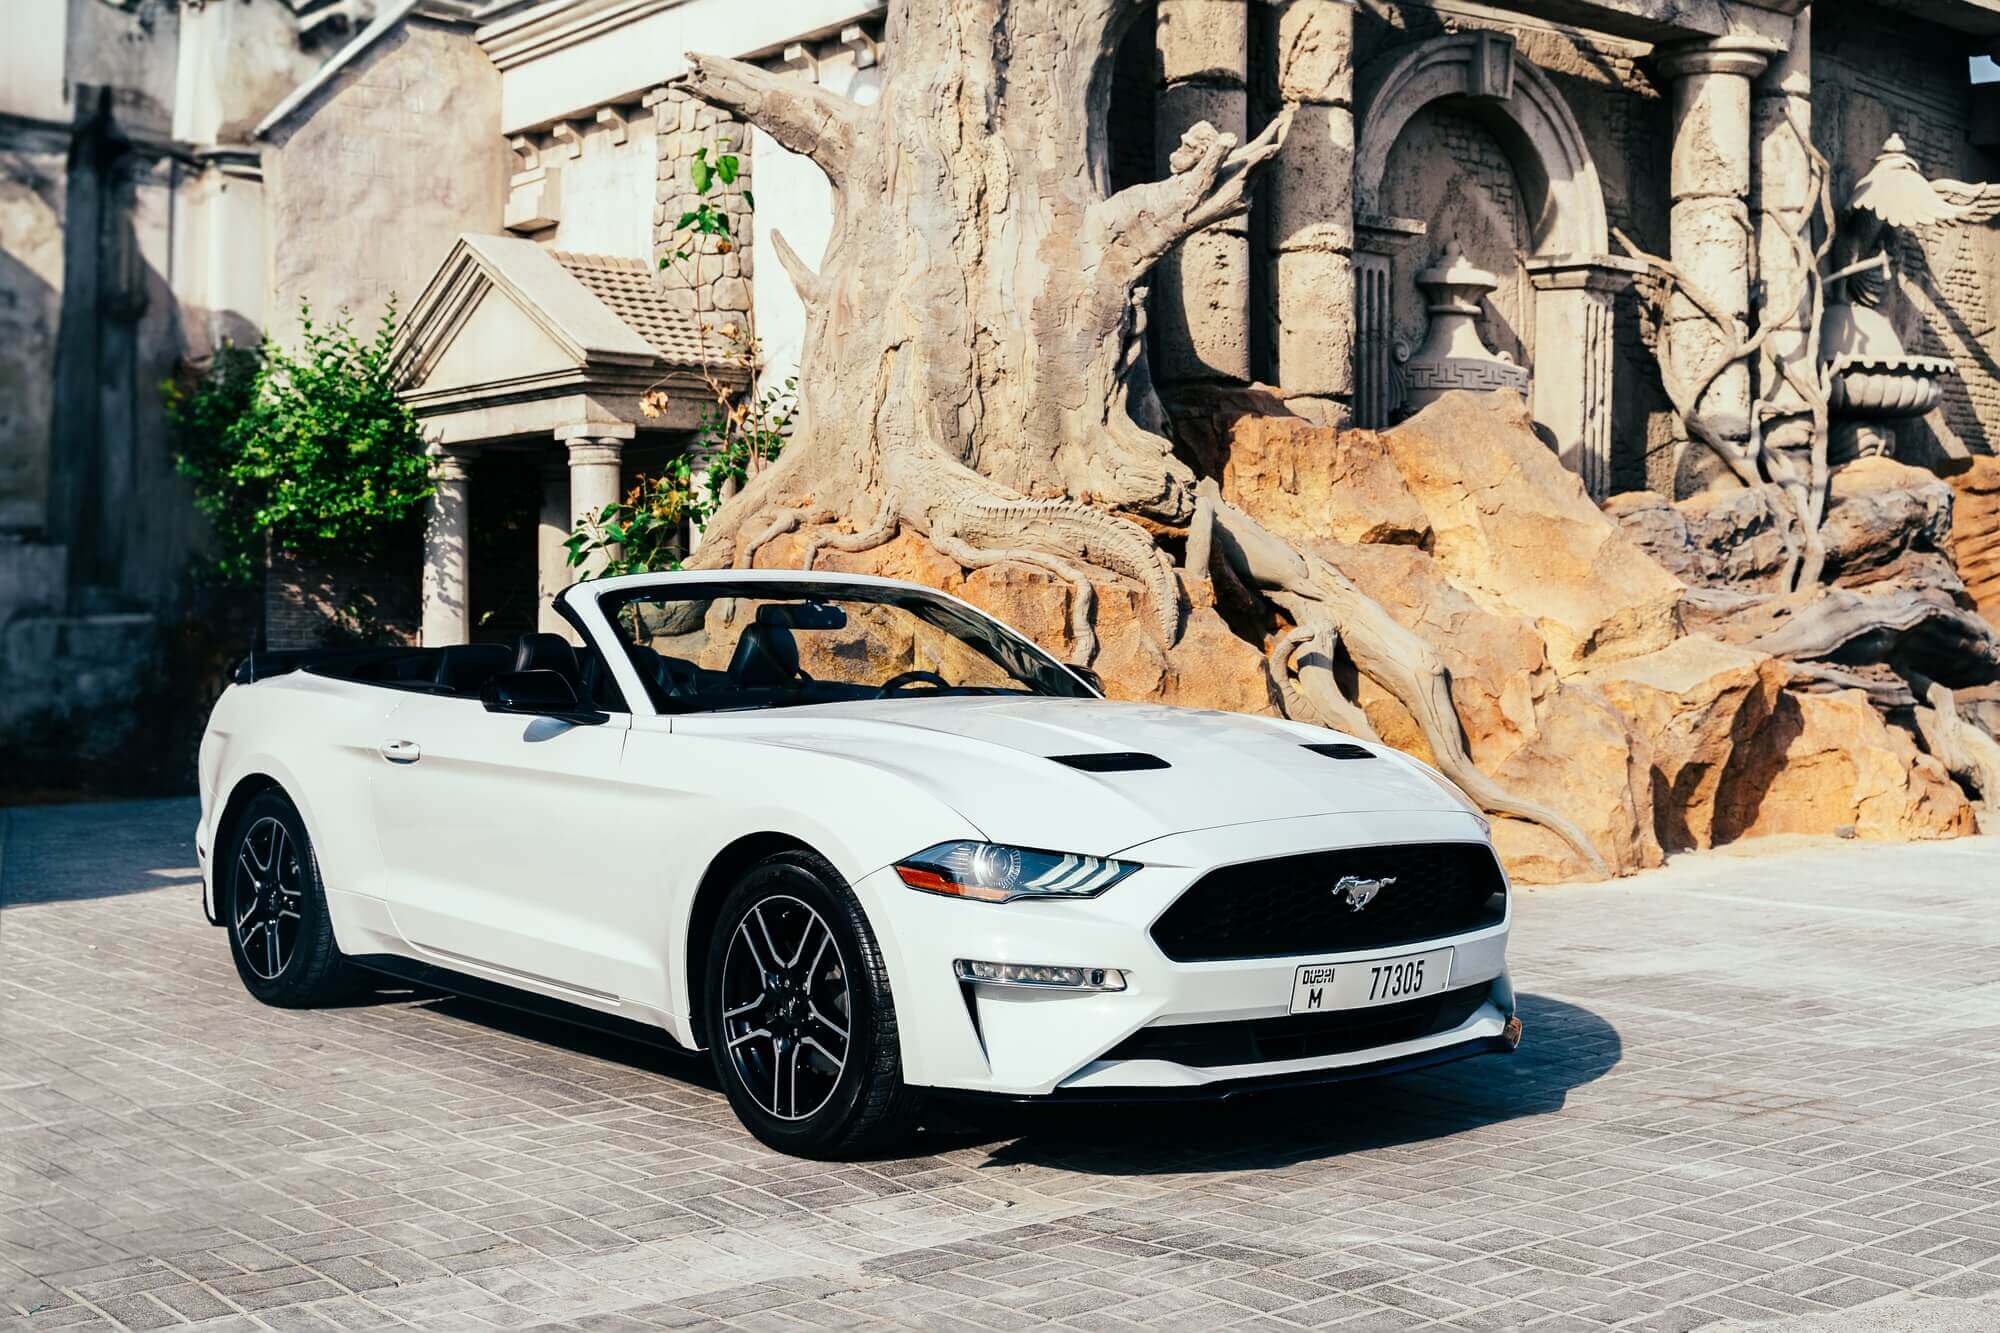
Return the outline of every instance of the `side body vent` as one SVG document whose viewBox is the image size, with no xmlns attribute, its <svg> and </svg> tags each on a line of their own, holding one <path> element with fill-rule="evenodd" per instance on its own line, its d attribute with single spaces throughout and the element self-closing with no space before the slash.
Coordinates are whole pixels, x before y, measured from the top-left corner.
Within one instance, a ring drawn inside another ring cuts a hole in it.
<svg viewBox="0 0 2000 1333">
<path fill-rule="evenodd" d="M 1136 752 L 1104 752 L 1051 756 L 1051 760 L 1081 771 L 1099 773 L 1165 769 L 1170 767 L 1168 762 L 1154 755 Z"/>
<path fill-rule="evenodd" d="M 1306 744 L 1302 748 L 1327 757 L 1342 760 L 1371 759 L 1376 757 L 1373 752 L 1359 745 L 1348 742 Z"/>
</svg>

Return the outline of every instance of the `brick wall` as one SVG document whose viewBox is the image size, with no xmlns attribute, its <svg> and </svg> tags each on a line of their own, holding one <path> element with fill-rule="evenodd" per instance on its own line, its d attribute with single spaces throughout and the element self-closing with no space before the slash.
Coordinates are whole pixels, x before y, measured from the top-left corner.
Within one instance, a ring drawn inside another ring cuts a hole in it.
<svg viewBox="0 0 2000 1333">
<path fill-rule="evenodd" d="M 274 554 L 266 575 L 264 598 L 264 643 L 270 649 L 327 647 L 354 641 L 354 630 L 372 624 L 379 626 L 378 642 L 417 643 L 421 627 L 420 590 L 421 553 L 413 545 L 386 558 L 353 564 L 308 561 L 280 552 Z"/>
</svg>

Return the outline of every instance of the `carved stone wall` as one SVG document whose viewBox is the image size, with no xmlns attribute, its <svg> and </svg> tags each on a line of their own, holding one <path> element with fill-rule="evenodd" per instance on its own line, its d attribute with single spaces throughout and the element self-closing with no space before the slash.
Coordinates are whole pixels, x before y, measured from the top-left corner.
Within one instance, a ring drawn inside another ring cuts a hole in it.
<svg viewBox="0 0 2000 1333">
<path fill-rule="evenodd" d="M 1971 92 L 1965 73 L 1963 40 L 1914 18 L 1830 0 L 1816 7 L 1813 27 L 1814 139 L 1835 167 L 1835 197 L 1842 200 L 1892 132 L 1901 134 L 1925 175 L 1973 181 L 2000 179 L 2000 156 L 1970 146 Z M 1983 227 L 1928 227 L 1897 235 L 1899 285 L 1885 305 L 1909 353 L 1952 357 L 1960 373 L 1945 379 L 1943 405 L 1924 420 L 1902 424 L 1898 431 L 1901 457 L 1922 464 L 2000 449 L 2000 339 L 1993 331 L 2000 318 L 2000 230 Z"/>
<path fill-rule="evenodd" d="M 1666 102 L 1646 70 L 1644 45 L 1577 31 L 1439 11 L 1414 3 L 1372 7 L 1356 14 L 1355 59 L 1364 72 L 1378 71 L 1407 49 L 1450 33 L 1487 29 L 1511 37 L 1518 58 L 1542 73 L 1572 113 L 1599 179 L 1605 221 L 1647 249 L 1666 249 L 1667 167 L 1671 128 Z M 1672 421 L 1643 331 L 1639 300 L 1627 283 L 1601 284 L 1565 275 L 1565 290 L 1591 293 L 1563 304 L 1587 303 L 1592 342 L 1602 340 L 1605 357 L 1592 361 L 1589 373 L 1607 378 L 1609 418 L 1590 423 L 1598 439 L 1616 444 L 1601 482 L 1613 491 L 1643 488 L 1651 471 L 1671 469 Z M 1491 346 L 1519 354 L 1534 347 L 1536 293 L 1530 290 L 1513 297 L 1504 286 L 1480 330 Z M 1472 135 L 1445 132 L 1445 150 L 1461 172 L 1469 170 L 1497 184 L 1490 131 L 1475 148 Z M 1486 253 L 1477 238 L 1460 236 L 1476 261 L 1513 282 L 1520 269 L 1517 259 Z M 1449 240 L 1431 225 L 1431 234 L 1406 244 L 1398 275 Z M 1405 276 L 1387 284 L 1405 312 L 1416 299 Z M 1511 298 L 1518 310 L 1511 335 L 1494 327 Z M 1381 264 L 1366 256 L 1356 261 L 1358 270 Z M 1435 162 L 1424 159 L 1423 173 L 1435 173 Z M 1518 279 L 1524 287 L 1545 285 L 1541 281 Z M 1422 193 L 1418 182 L 1398 192 Z M 1398 156 L 1424 158 L 1399 148 Z"/>
</svg>

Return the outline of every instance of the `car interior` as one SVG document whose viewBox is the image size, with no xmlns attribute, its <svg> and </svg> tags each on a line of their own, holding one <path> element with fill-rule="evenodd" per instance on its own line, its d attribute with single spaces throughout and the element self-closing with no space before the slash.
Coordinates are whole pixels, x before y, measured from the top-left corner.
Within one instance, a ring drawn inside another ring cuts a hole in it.
<svg viewBox="0 0 2000 1333">
<path fill-rule="evenodd" d="M 478 643 L 430 648 L 389 648 L 347 655 L 306 668 L 318 674 L 423 693 L 478 700 L 485 685 L 503 673 L 537 670 L 553 670 L 567 680 L 583 705 L 609 711 L 626 711 L 596 649 L 579 649 L 561 635 L 543 632 L 520 634 L 513 643 Z"/>
</svg>

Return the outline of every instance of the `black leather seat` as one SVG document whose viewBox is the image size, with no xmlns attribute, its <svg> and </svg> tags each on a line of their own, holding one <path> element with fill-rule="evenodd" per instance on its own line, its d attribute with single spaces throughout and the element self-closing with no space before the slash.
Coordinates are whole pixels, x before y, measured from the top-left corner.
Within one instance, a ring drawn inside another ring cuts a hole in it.
<svg viewBox="0 0 2000 1333">
<path fill-rule="evenodd" d="M 454 694 L 472 697 L 494 676 L 508 670 L 516 655 L 515 651 L 502 644 L 447 645 L 439 650 L 438 664 L 433 679 L 438 686 Z"/>
<path fill-rule="evenodd" d="M 581 698 L 583 694 L 582 671 L 578 655 L 573 645 L 561 635 L 537 632 L 522 634 L 517 639 L 512 669 L 517 672 L 535 670 L 552 670 L 563 676 Z"/>
<path fill-rule="evenodd" d="M 728 677 L 738 689 L 787 688 L 797 685 L 804 677 L 799 664 L 799 653 L 795 637 L 788 626 L 765 622 L 761 620 L 745 628 L 739 638 L 728 668 Z"/>
</svg>

